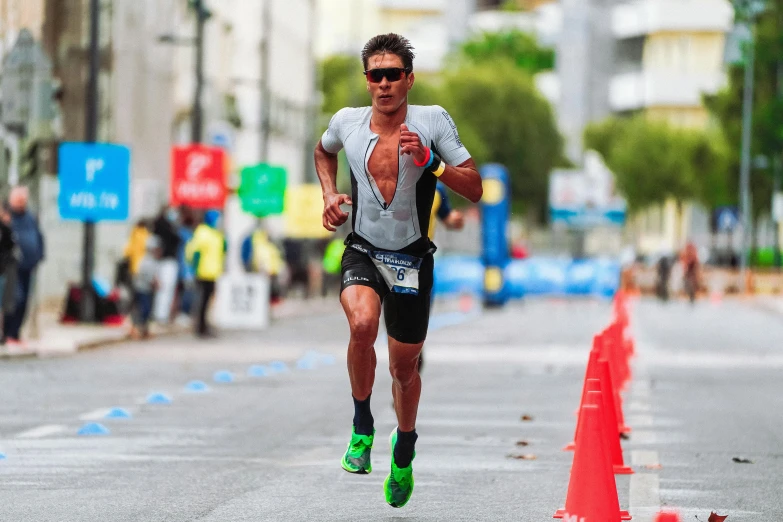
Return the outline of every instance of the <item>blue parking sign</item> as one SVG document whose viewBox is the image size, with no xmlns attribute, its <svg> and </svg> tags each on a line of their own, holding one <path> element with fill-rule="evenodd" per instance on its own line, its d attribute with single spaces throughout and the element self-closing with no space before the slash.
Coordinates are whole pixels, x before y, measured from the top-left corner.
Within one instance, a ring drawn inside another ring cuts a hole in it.
<svg viewBox="0 0 783 522">
<path fill-rule="evenodd" d="M 101 221 L 126 221 L 129 215 L 130 151 L 127 147 L 113 144 L 91 143 L 62 143 L 59 148 L 59 156 L 58 160 L 60 187 L 58 202 L 59 212 L 62 219 L 94 222 Z"/>
</svg>

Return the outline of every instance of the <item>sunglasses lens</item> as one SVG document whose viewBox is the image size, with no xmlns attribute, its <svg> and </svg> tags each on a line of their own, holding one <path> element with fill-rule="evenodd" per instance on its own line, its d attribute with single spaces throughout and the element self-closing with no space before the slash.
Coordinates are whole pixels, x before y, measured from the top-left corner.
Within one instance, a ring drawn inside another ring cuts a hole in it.
<svg viewBox="0 0 783 522">
<path fill-rule="evenodd" d="M 394 82 L 400 80 L 402 76 L 402 69 L 398 69 L 397 68 L 393 69 L 387 69 L 386 72 L 386 77 L 390 82 Z"/>
<path fill-rule="evenodd" d="M 382 68 L 380 69 L 375 69 L 367 71 L 367 78 L 373 83 L 380 83 L 384 77 L 390 82 L 395 82 L 400 80 L 404 72 L 404 69 L 398 68 Z"/>
<path fill-rule="evenodd" d="M 376 69 L 369 71 L 368 75 L 371 82 L 376 83 L 380 83 L 382 80 L 384 76 L 384 71 L 381 69 Z"/>
</svg>

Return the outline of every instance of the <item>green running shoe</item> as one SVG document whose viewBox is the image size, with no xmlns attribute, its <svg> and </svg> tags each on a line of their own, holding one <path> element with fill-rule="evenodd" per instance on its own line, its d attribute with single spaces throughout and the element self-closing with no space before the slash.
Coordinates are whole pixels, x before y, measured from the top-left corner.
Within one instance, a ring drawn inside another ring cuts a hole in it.
<svg viewBox="0 0 783 522">
<path fill-rule="evenodd" d="M 408 502 L 412 494 L 414 487 L 414 480 L 412 466 L 412 462 L 407 468 L 398 468 L 394 459 L 394 449 L 397 439 L 397 428 L 395 428 L 390 436 L 391 456 L 391 472 L 384 481 L 384 490 L 387 503 L 392 507 L 401 508 Z M 413 456 L 415 459 L 415 450 Z"/>
<path fill-rule="evenodd" d="M 342 459 L 341 465 L 348 473 L 363 474 L 368 474 L 372 472 L 372 467 L 370 459 L 373 443 L 375 430 L 373 430 L 373 435 L 364 435 L 356 434 L 354 426 L 353 428 L 351 441 L 348 446 L 347 450 Z"/>
</svg>

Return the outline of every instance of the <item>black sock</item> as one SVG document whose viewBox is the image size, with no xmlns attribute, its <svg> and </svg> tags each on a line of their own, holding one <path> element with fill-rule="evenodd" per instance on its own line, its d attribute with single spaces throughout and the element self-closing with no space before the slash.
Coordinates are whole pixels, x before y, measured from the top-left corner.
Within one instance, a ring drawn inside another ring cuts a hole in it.
<svg viewBox="0 0 783 522">
<path fill-rule="evenodd" d="M 374 419 L 371 412 L 370 405 L 371 393 L 365 400 L 360 401 L 353 397 L 353 399 L 355 410 L 353 421 L 356 433 L 362 435 L 373 435 L 374 425 Z"/>
<path fill-rule="evenodd" d="M 416 441 L 418 436 L 415 430 L 408 432 L 401 432 L 398 427 L 397 432 L 397 440 L 394 449 L 394 456 L 395 462 L 398 468 L 405 468 L 410 466 L 413 456 Z"/>
</svg>

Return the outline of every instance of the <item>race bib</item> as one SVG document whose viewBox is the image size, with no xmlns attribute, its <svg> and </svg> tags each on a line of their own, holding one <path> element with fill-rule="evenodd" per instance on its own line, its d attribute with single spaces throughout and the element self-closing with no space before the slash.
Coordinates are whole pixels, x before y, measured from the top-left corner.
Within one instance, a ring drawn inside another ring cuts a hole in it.
<svg viewBox="0 0 783 522">
<path fill-rule="evenodd" d="M 380 273 L 391 290 L 396 293 L 418 295 L 419 285 L 419 271 L 422 261 L 419 257 L 403 254 L 378 250 L 372 250 L 367 252 Z"/>
</svg>

